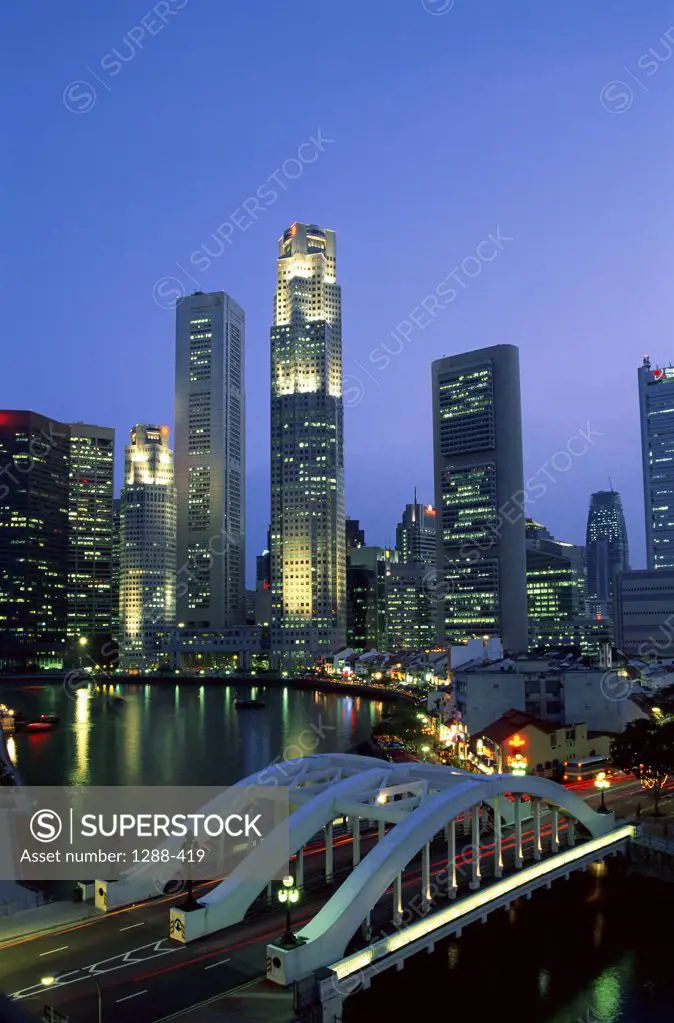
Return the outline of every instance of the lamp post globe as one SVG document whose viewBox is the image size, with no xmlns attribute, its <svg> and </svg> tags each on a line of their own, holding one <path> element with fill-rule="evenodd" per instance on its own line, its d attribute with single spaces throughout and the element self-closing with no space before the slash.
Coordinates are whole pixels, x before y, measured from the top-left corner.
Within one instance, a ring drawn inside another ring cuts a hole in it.
<svg viewBox="0 0 674 1023">
<path fill-rule="evenodd" d="M 597 812 L 605 814 L 610 812 L 605 803 L 605 792 L 610 786 L 610 782 L 605 772 L 599 772 L 595 781 L 595 786 L 601 793 L 601 802 Z"/>
<path fill-rule="evenodd" d="M 285 932 L 282 939 L 282 943 L 287 947 L 293 947 L 298 943 L 292 931 L 291 924 L 291 905 L 296 904 L 299 900 L 299 891 L 295 886 L 294 879 L 291 875 L 287 875 L 282 880 L 282 886 L 278 892 L 278 898 L 280 903 L 285 906 L 286 914 L 286 925 Z"/>
</svg>

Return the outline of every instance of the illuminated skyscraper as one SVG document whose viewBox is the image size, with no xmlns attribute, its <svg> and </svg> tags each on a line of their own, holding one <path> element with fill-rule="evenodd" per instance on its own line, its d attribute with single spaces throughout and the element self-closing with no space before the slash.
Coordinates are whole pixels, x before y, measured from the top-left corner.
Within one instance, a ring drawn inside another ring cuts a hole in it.
<svg viewBox="0 0 674 1023">
<path fill-rule="evenodd" d="M 511 345 L 500 345 L 438 360 L 432 365 L 437 537 L 437 577 L 434 583 L 439 609 L 438 638 L 441 643 L 458 643 L 485 636 L 501 637 L 504 648 L 512 653 L 527 651 L 527 611 L 525 534 L 522 437 L 518 348 Z"/>
<path fill-rule="evenodd" d="M 376 649 L 383 652 L 389 649 L 387 630 L 387 598 L 392 569 L 396 567 L 398 556 L 396 550 L 365 545 L 351 550 L 347 573 L 347 642 L 349 647 L 358 650 Z"/>
<path fill-rule="evenodd" d="M 0 667 L 61 667 L 66 653 L 68 567 L 70 426 L 30 411 L 0 411 Z"/>
<path fill-rule="evenodd" d="M 591 613 L 611 618 L 612 612 L 614 577 L 616 572 L 629 570 L 629 552 L 626 526 L 620 494 L 612 490 L 592 493 L 588 515 L 586 537 L 588 601 Z"/>
<path fill-rule="evenodd" d="M 70 425 L 68 615 L 67 630 L 69 641 L 88 640 L 88 653 L 95 661 L 99 661 L 100 649 L 112 636 L 113 618 L 112 563 L 113 525 L 114 429 L 75 423 Z"/>
<path fill-rule="evenodd" d="M 178 554 L 177 619 L 187 627 L 220 628 L 243 623 L 245 580 L 245 437 L 244 368 L 245 318 L 242 308 L 223 291 L 206 294 L 199 292 L 179 300 L 176 311 L 175 432 L 175 462 L 178 503 Z"/>
<path fill-rule="evenodd" d="M 120 592 L 121 658 L 123 667 L 136 667 L 141 670 L 156 667 L 161 661 L 161 641 L 168 628 L 175 624 L 176 560 L 176 492 L 174 484 L 173 452 L 169 449 L 169 427 L 138 425 L 131 430 L 131 443 L 126 447 L 125 468 L 125 483 L 121 493 L 120 526 Z"/>
<path fill-rule="evenodd" d="M 416 490 L 414 503 L 406 505 L 401 521 L 396 528 L 396 545 L 400 564 L 422 564 L 432 566 L 436 564 L 436 517 L 435 510 L 432 505 L 422 505 L 416 501 Z"/>
<path fill-rule="evenodd" d="M 674 367 L 652 369 L 650 359 L 646 355 L 638 373 L 641 427 L 647 563 L 649 569 L 674 568 Z"/>
<path fill-rule="evenodd" d="M 120 631 L 119 606 L 120 596 L 120 569 L 121 547 L 121 499 L 116 497 L 113 501 L 113 531 L 112 554 L 112 570 L 111 575 L 113 606 L 112 613 L 112 634 L 115 640 L 119 641 Z"/>
<path fill-rule="evenodd" d="M 311 660 L 312 655 L 337 651 L 346 641 L 346 574 L 341 327 L 341 290 L 336 281 L 335 233 L 315 226 L 295 222 L 279 240 L 273 326 L 271 330 L 271 564 L 272 586 L 272 652 L 290 668 Z"/>
<path fill-rule="evenodd" d="M 545 527 L 531 519 L 527 519 L 527 588 L 530 631 L 530 647 L 535 648 L 546 645 L 565 646 L 572 632 L 586 624 L 586 580 L 584 548 L 555 539 Z"/>
</svg>

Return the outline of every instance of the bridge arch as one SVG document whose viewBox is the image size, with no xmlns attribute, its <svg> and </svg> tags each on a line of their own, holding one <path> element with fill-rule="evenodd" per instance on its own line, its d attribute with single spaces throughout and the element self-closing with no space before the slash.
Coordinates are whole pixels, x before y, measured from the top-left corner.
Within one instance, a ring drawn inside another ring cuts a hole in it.
<svg viewBox="0 0 674 1023">
<path fill-rule="evenodd" d="M 392 829 L 367 855 L 314 917 L 297 935 L 304 940 L 301 957 L 303 964 L 316 964 L 312 969 L 338 960 L 343 956 L 349 941 L 367 916 L 406 866 L 445 825 L 474 806 L 492 801 L 495 797 L 507 794 L 533 796 L 563 810 L 565 815 L 578 821 L 596 839 L 614 828 L 612 816 L 602 816 L 588 806 L 580 797 L 548 779 L 529 776 L 492 775 L 475 784 L 473 775 L 457 781 L 452 787 L 431 796 Z"/>
<path fill-rule="evenodd" d="M 277 844 L 273 833 L 250 853 L 221 884 L 199 900 L 199 905 L 206 908 L 206 924 L 209 930 L 222 929 L 242 921 L 247 911 L 255 899 L 267 884 L 260 881 L 260 869 L 269 863 L 269 847 L 277 846 L 282 856 L 286 850 L 292 856 L 307 844 L 312 837 L 336 817 L 335 806 L 340 799 L 357 799 L 386 784 L 391 779 L 391 765 L 383 763 L 380 767 L 357 773 L 330 785 L 291 813 L 288 845 L 288 823 L 279 824 Z M 284 865 L 279 861 L 279 869 Z"/>
</svg>

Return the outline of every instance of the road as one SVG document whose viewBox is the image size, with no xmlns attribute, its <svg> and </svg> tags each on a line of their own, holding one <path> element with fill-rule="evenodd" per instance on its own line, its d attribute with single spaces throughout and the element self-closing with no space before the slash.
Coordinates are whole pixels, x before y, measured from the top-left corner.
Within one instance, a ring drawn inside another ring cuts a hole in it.
<svg viewBox="0 0 674 1023">
<path fill-rule="evenodd" d="M 250 918 L 240 925 L 185 946 L 167 938 L 168 907 L 176 903 L 175 895 L 109 914 L 93 920 L 0 945 L 2 986 L 32 1015 L 40 1017 L 46 1002 L 80 1023 L 98 1020 L 98 995 L 95 983 L 100 984 L 105 1022 L 132 1018 L 135 1023 L 155 1023 L 193 1013 L 197 1006 L 263 975 L 266 944 L 283 934 L 285 913 L 259 902 Z M 305 852 L 305 885 L 301 904 L 292 917 L 295 930 L 309 920 L 330 893 L 323 883 L 324 847 L 318 842 Z M 607 796 L 607 804 L 625 817 L 635 813 L 638 801 L 645 805 L 644 794 L 637 782 L 616 778 Z M 459 885 L 463 888 L 470 879 L 471 850 L 459 827 L 456 832 L 460 851 L 457 861 Z M 336 837 L 335 874 L 349 873 L 352 841 L 347 833 Z M 419 895 L 421 870 L 417 859 L 403 875 L 406 902 Z M 373 917 L 373 934 L 379 934 L 390 916 L 391 899 L 383 898 Z M 445 874 L 447 849 L 442 841 L 432 850 L 432 875 Z M 486 835 L 480 866 L 485 877 L 491 873 L 494 849 Z M 597 807 L 601 796 L 586 782 L 576 791 L 592 805 Z M 514 841 L 511 830 L 503 833 L 507 864 L 511 860 Z M 57 983 L 48 989 L 39 982 L 42 976 L 57 975 Z M 533 832 L 525 825 L 525 849 L 530 856 Z M 375 834 L 362 836 L 363 854 L 376 838 Z M 544 820 L 544 840 L 549 834 L 551 825 Z M 196 897 L 208 887 L 195 887 Z"/>
</svg>

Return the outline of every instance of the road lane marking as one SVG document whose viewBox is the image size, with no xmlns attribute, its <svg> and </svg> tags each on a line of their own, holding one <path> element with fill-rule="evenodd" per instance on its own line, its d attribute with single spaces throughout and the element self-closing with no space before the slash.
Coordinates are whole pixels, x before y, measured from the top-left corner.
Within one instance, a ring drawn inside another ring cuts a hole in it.
<svg viewBox="0 0 674 1023">
<path fill-rule="evenodd" d="M 39 957 L 41 957 L 52 954 L 66 949 L 70 946 L 63 946 L 56 949 L 51 950 L 39 954 Z"/>
<path fill-rule="evenodd" d="M 204 968 L 206 970 L 213 968 L 217 966 L 222 965 L 231 961 L 229 958 L 209 965 Z"/>
<path fill-rule="evenodd" d="M 117 1004 L 134 998 L 144 994 L 148 993 L 147 989 L 144 990 L 116 1000 Z"/>
<path fill-rule="evenodd" d="M 127 926 L 119 929 L 119 933 L 133 929 L 145 925 L 145 921 Z"/>
<path fill-rule="evenodd" d="M 159 957 L 169 955 L 186 948 L 186 946 L 168 946 L 164 943 L 169 940 L 163 938 L 139 948 L 104 959 L 79 969 L 72 970 L 58 977 L 50 990 L 55 990 L 87 979 L 92 977 L 96 978 L 135 965 L 142 965 Z M 36 984 L 13 993 L 8 997 L 17 1001 L 44 994 L 44 985 Z"/>
</svg>

